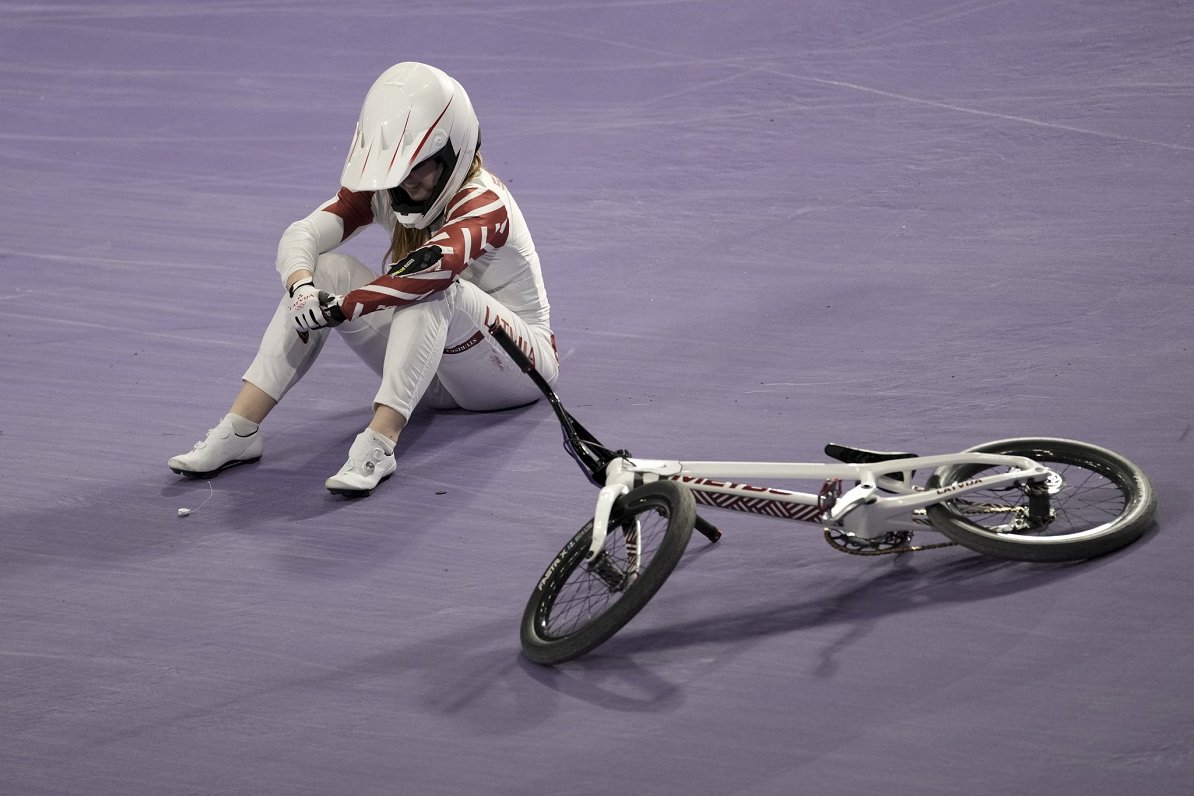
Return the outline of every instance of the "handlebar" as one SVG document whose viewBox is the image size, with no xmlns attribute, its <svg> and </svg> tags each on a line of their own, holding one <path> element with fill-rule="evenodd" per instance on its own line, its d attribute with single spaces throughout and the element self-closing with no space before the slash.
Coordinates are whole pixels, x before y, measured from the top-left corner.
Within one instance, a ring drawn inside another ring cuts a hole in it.
<svg viewBox="0 0 1194 796">
<path fill-rule="evenodd" d="M 517 344 L 499 323 L 495 322 L 489 326 L 489 333 L 519 369 L 528 375 L 548 400 L 561 424 L 567 449 L 596 486 L 603 486 L 605 467 L 612 458 L 630 455 L 627 451 L 613 451 L 603 445 L 565 409 L 551 387 L 537 370 L 529 357 Z M 695 529 L 711 541 L 716 542 L 722 534 L 714 525 L 698 515 L 696 519 Z"/>
<path fill-rule="evenodd" d="M 514 341 L 500 324 L 496 322 L 489 327 L 490 333 L 516 365 L 525 373 L 531 373 L 534 367 L 530 359 Z"/>
</svg>

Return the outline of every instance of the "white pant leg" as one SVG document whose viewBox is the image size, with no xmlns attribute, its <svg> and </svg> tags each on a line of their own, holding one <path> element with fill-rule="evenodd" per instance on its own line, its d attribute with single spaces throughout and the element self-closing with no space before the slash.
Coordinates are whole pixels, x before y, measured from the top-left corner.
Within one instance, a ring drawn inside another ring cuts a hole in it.
<svg viewBox="0 0 1194 796">
<path fill-rule="evenodd" d="M 437 408 L 458 407 L 477 411 L 507 408 L 535 401 L 541 395 L 528 376 L 515 367 L 486 332 L 488 326 L 498 320 L 533 359 L 540 373 L 552 384 L 558 375 L 558 364 L 550 329 L 528 326 L 519 316 L 469 282 L 458 281 L 443 292 L 416 304 L 374 312 L 335 327 L 346 343 L 382 380 L 374 402 L 390 406 L 408 418 L 420 401 Z M 269 324 L 255 358 L 243 377 L 278 401 L 303 377 L 322 350 L 330 329 L 311 331 L 307 344 L 302 342 L 291 323 L 288 296 L 283 298 Z M 313 278 L 317 288 L 341 295 L 376 279 L 376 273 L 351 256 L 329 252 L 318 259 Z"/>
<path fill-rule="evenodd" d="M 242 378 L 261 389 L 276 401 L 280 400 L 307 372 L 323 348 L 330 330 L 322 329 L 311 332 L 306 343 L 302 342 L 292 323 L 289 310 L 292 300 L 287 296 L 283 296 L 264 334 L 256 356 Z M 321 256 L 316 263 L 313 280 L 319 289 L 342 294 L 376 279 L 376 274 L 352 256 L 330 253 Z M 339 327 L 347 338 L 359 336 L 359 344 L 352 347 L 377 373 L 381 374 L 388 332 L 388 318 L 375 318 L 371 315 Z M 385 312 L 373 315 L 389 315 Z"/>
<path fill-rule="evenodd" d="M 533 358 L 544 378 L 553 383 L 558 374 L 558 365 L 550 330 L 544 327 L 531 327 L 513 312 L 469 282 L 457 281 L 441 294 L 393 312 L 382 382 L 374 402 L 390 406 L 408 418 L 421 399 L 435 407 L 454 406 L 475 411 L 502 409 L 529 403 L 541 396 L 531 379 L 513 364 L 485 330 L 499 320 Z"/>
</svg>

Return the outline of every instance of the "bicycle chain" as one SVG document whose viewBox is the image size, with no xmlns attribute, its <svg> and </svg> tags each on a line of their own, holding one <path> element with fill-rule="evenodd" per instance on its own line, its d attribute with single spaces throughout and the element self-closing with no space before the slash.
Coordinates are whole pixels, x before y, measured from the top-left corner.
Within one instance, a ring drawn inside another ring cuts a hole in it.
<svg viewBox="0 0 1194 796">
<path fill-rule="evenodd" d="M 828 527 L 823 527 L 824 539 L 835 549 L 844 553 L 861 556 L 874 556 L 909 553 L 955 546 L 956 542 L 951 541 L 922 545 L 905 544 L 912 539 L 913 531 L 902 531 L 892 532 L 877 540 L 860 540 L 853 538 L 846 532 Z M 968 503 L 964 501 L 956 501 L 955 506 L 962 514 L 971 516 L 975 515 L 1017 513 L 1023 509 L 1019 507 L 996 503 Z M 901 535 L 903 544 L 890 540 L 893 535 Z M 918 518 L 913 521 L 930 524 L 927 519 Z M 923 510 L 916 512 L 923 516 Z"/>
</svg>

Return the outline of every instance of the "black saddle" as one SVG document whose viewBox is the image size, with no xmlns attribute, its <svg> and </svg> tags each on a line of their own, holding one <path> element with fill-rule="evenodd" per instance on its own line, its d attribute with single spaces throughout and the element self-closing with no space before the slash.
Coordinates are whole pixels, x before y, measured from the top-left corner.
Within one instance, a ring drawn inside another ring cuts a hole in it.
<svg viewBox="0 0 1194 796">
<path fill-rule="evenodd" d="M 826 455 L 838 461 L 849 464 L 871 464 L 902 459 L 915 458 L 918 454 L 903 452 L 887 452 L 875 451 L 831 443 L 826 445 L 824 450 Z"/>
</svg>

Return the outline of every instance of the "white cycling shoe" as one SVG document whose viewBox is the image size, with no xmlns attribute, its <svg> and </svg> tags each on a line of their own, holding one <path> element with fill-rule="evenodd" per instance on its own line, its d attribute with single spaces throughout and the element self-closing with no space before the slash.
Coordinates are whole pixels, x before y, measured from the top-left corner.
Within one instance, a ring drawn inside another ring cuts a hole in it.
<svg viewBox="0 0 1194 796">
<path fill-rule="evenodd" d="M 261 458 L 263 447 L 262 436 L 259 430 L 245 436 L 237 435 L 230 420 L 227 416 L 214 428 L 209 430 L 205 439 L 197 443 L 190 452 L 169 459 L 168 466 L 174 473 L 195 478 L 205 478 L 213 476 L 230 467 L 256 461 Z"/>
<path fill-rule="evenodd" d="M 387 447 L 391 445 L 390 441 L 370 430 L 366 430 L 357 436 L 350 448 L 348 460 L 337 474 L 326 480 L 325 485 L 331 493 L 351 498 L 368 496 L 377 485 L 391 476 L 396 471 L 396 463 L 391 446 L 388 454 Z"/>
</svg>

